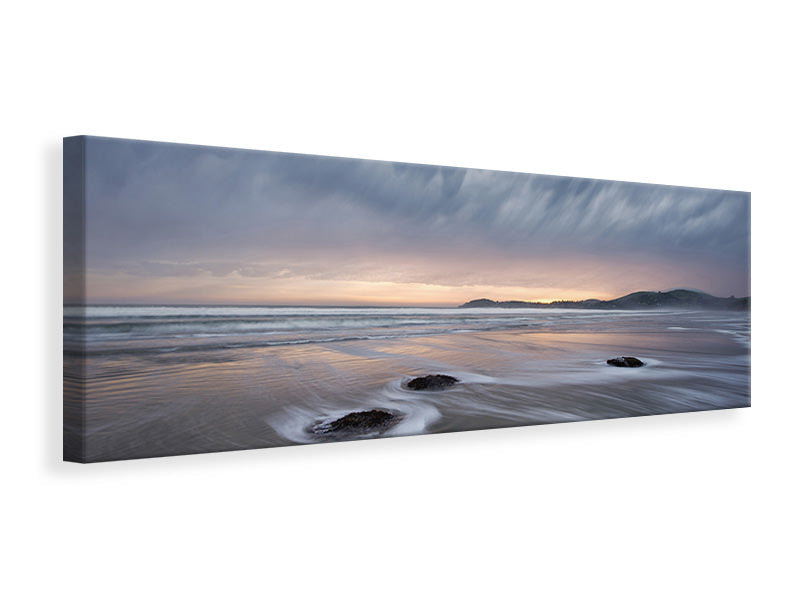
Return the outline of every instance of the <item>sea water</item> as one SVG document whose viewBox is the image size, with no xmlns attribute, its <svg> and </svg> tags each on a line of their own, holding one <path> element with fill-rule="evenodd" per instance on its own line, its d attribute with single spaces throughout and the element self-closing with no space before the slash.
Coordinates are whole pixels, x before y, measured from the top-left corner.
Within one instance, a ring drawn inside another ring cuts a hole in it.
<svg viewBox="0 0 800 600">
<path fill-rule="evenodd" d="M 84 458 L 93 461 L 324 442 L 328 440 L 314 434 L 314 426 L 357 411 L 382 408 L 402 416 L 389 431 L 359 433 L 354 439 L 750 406 L 750 320 L 748 312 L 660 311 L 620 311 L 573 309 L 486 309 L 209 306 L 67 306 L 64 312 L 65 376 L 65 411 L 81 411 L 84 417 Z M 411 377 L 440 372 L 460 379 L 456 386 L 442 391 L 411 391 L 405 385 Z M 606 359 L 621 355 L 636 356 L 647 364 L 639 369 L 607 366 Z M 78 431 L 66 432 L 69 443 L 78 444 Z"/>
</svg>

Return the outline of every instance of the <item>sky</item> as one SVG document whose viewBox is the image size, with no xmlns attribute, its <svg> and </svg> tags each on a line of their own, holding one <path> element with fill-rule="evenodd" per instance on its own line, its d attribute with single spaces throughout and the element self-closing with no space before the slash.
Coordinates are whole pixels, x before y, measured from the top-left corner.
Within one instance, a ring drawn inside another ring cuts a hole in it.
<svg viewBox="0 0 800 600">
<path fill-rule="evenodd" d="M 609 299 L 640 290 L 698 289 L 720 296 L 749 296 L 750 193 L 481 170 L 88 137 L 85 148 L 85 300 L 90 303 L 187 303 L 452 306 L 481 297 L 503 300 Z M 84 266 L 67 247 L 73 240 L 65 239 L 65 300 L 80 300 L 83 281 L 76 273 Z M 65 232 L 76 232 L 83 212 L 65 208 Z"/>
</svg>

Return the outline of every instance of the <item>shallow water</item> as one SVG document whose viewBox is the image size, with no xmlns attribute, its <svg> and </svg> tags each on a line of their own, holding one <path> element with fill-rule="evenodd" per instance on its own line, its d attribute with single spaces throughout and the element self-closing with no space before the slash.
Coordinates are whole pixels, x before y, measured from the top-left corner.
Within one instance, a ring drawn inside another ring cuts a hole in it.
<svg viewBox="0 0 800 600">
<path fill-rule="evenodd" d="M 359 410 L 385 409 L 403 418 L 386 432 L 351 435 L 350 439 L 403 435 L 750 406 L 750 313 L 670 311 L 599 311 L 543 309 L 339 309 L 230 307 L 93 307 L 65 309 L 65 412 L 85 411 L 85 459 L 94 461 L 323 442 L 328 440 L 313 433 L 313 427 Z M 412 376 L 444 372 L 461 380 L 455 387 L 439 391 L 411 391 L 403 386 Z M 647 366 L 634 369 L 609 367 L 604 360 L 619 355 L 638 356 Z M 78 443 L 74 430 L 65 435 L 71 444 Z M 85 403 L 78 398 L 82 384 L 85 388 Z"/>
</svg>

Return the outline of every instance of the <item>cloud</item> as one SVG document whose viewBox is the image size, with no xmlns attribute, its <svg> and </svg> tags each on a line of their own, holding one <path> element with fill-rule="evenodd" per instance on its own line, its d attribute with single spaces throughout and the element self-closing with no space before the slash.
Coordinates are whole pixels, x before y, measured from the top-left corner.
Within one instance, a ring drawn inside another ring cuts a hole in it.
<svg viewBox="0 0 800 600">
<path fill-rule="evenodd" d="M 706 277 L 733 293 L 745 293 L 749 285 L 749 193 L 734 192 L 478 170 L 91 138 L 87 145 L 87 264 L 90 272 L 118 272 L 145 278 L 241 276 L 245 278 L 383 281 L 467 285 L 471 282 L 521 286 L 557 276 L 557 268 L 573 280 L 581 278 L 580 261 L 590 270 L 613 278 L 612 264 L 620 271 L 643 271 L 651 264 L 651 281 L 641 281 L 641 286 L 658 285 L 658 269 L 684 270 L 698 288 Z"/>
</svg>

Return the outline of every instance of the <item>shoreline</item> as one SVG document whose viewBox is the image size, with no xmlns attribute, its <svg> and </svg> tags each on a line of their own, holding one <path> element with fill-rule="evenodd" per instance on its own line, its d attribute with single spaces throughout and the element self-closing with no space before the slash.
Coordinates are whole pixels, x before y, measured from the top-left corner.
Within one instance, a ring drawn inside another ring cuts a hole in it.
<svg viewBox="0 0 800 600">
<path fill-rule="evenodd" d="M 580 330 L 571 325 L 569 331 L 546 331 L 527 328 L 439 334 L 427 336 L 222 350 L 207 352 L 133 356 L 87 356 L 87 459 L 95 461 L 327 442 L 308 433 L 313 424 L 333 420 L 349 413 L 375 409 L 397 412 L 403 419 L 383 433 L 352 438 L 388 437 L 718 409 L 750 406 L 749 347 L 735 336 L 748 334 L 731 330 L 727 334 L 714 322 L 706 329 L 682 327 L 671 318 L 662 323 L 618 323 L 603 331 Z M 409 378 L 432 373 L 446 374 L 460 379 L 457 385 L 440 391 L 410 391 L 403 386 Z M 606 359 L 621 355 L 636 356 L 648 363 L 644 368 L 626 369 L 605 365 Z"/>
</svg>

